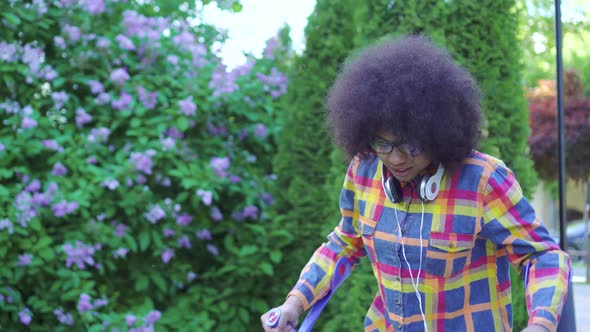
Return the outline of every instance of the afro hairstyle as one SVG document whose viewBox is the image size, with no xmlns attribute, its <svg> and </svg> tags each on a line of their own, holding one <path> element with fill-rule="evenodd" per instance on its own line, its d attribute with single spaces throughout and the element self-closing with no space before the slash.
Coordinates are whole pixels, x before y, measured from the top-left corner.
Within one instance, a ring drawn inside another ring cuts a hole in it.
<svg viewBox="0 0 590 332">
<path fill-rule="evenodd" d="M 328 123 L 332 131 L 334 143 L 342 148 L 350 158 L 358 156 L 362 159 L 375 157 L 370 144 L 378 132 L 387 132 L 393 135 L 397 141 L 417 145 L 434 162 L 439 162 L 449 169 L 456 167 L 477 145 L 481 134 L 481 94 L 473 77 L 464 69 L 456 64 L 448 52 L 423 35 L 413 35 L 387 40 L 362 50 L 344 64 L 328 93 L 326 103 Z"/>
</svg>

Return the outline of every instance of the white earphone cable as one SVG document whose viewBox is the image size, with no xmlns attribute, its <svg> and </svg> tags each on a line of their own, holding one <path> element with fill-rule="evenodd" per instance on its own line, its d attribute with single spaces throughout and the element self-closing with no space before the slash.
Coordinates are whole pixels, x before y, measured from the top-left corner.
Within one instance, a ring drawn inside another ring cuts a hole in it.
<svg viewBox="0 0 590 332">
<path fill-rule="evenodd" d="M 420 250 L 419 263 L 419 267 L 417 275 L 415 281 L 414 279 L 411 266 L 406 256 L 405 247 L 401 230 L 401 226 L 398 217 L 396 204 L 394 202 L 394 209 L 396 220 L 398 227 L 398 238 L 401 244 L 402 248 L 402 253 L 410 274 L 411 282 L 414 288 L 415 292 L 419 305 L 420 312 L 422 316 L 424 327 L 426 332 L 428 332 L 428 328 L 426 322 L 425 315 L 423 310 L 422 301 L 418 288 L 419 282 L 419 277 L 421 272 L 422 262 L 422 257 L 423 249 L 422 242 L 423 238 L 422 235 L 424 216 L 424 203 L 421 199 L 422 210 L 420 228 L 419 235 L 420 243 L 419 241 Z"/>
</svg>

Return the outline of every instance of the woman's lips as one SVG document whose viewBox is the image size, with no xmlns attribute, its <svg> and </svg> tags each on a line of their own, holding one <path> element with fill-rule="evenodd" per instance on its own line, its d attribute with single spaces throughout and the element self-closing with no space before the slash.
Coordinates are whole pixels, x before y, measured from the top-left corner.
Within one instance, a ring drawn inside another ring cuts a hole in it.
<svg viewBox="0 0 590 332">
<path fill-rule="evenodd" d="M 398 169 L 393 169 L 392 172 L 393 173 L 395 177 L 400 178 L 404 178 L 408 176 L 410 172 L 410 168 L 405 168 L 401 169 L 402 168 Z"/>
</svg>

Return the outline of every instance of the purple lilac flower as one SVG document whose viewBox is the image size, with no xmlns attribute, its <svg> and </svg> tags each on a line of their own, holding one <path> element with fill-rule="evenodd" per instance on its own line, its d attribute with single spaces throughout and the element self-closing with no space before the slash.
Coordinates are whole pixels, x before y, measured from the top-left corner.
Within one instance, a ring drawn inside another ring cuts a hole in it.
<svg viewBox="0 0 590 332">
<path fill-rule="evenodd" d="M 169 248 L 167 248 L 162 252 L 161 256 L 163 263 L 168 264 L 172 258 L 173 258 L 175 253 L 173 249 Z"/>
<path fill-rule="evenodd" d="M 4 151 L 5 149 L 5 148 L 4 144 L 0 143 L 0 152 Z"/>
<path fill-rule="evenodd" d="M 102 307 L 107 305 L 108 304 L 108 300 L 106 299 L 96 299 L 93 304 L 93 307 L 94 309 Z"/>
<path fill-rule="evenodd" d="M 132 326 L 137 320 L 136 316 L 127 314 L 129 315 L 127 315 L 125 316 L 125 320 L 127 325 L 130 326 Z"/>
<path fill-rule="evenodd" d="M 18 313 L 19 319 L 21 322 L 23 324 L 27 326 L 31 323 L 32 319 L 30 310 L 28 308 L 24 308 L 23 310 Z"/>
<path fill-rule="evenodd" d="M 86 245 L 80 241 L 76 241 L 75 247 L 71 244 L 64 244 L 62 247 L 67 256 L 66 263 L 66 267 L 70 268 L 72 264 L 76 264 L 79 269 L 84 269 L 86 265 L 90 266 L 94 266 L 95 262 L 93 258 L 93 253 L 94 255 L 96 249 L 92 246 Z"/>
<path fill-rule="evenodd" d="M 117 35 L 115 39 L 119 44 L 119 46 L 121 49 L 128 50 L 130 51 L 135 50 L 135 46 L 133 42 L 127 37 L 124 35 L 120 34 L 118 35 Z"/>
<path fill-rule="evenodd" d="M 151 158 L 153 156 L 156 154 L 156 151 L 150 149 L 150 150 L 143 152 L 137 152 L 131 153 L 130 160 L 134 165 L 136 170 L 137 170 L 149 175 L 152 174 L 152 170 L 153 162 Z"/>
<path fill-rule="evenodd" d="M 197 276 L 197 274 L 191 271 L 191 273 L 190 271 L 187 275 L 187 280 L 190 281 L 194 280 Z"/>
<path fill-rule="evenodd" d="M 179 57 L 175 55 L 169 55 L 167 56 L 167 60 L 170 64 L 174 65 L 177 65 L 179 61 Z"/>
<path fill-rule="evenodd" d="M 242 215 L 246 218 L 257 219 L 258 215 L 258 207 L 253 205 L 251 206 L 246 206 L 243 210 Z"/>
<path fill-rule="evenodd" d="M 175 233 L 175 231 L 171 229 L 166 228 L 164 231 L 164 237 L 170 237 L 174 235 Z"/>
<path fill-rule="evenodd" d="M 121 223 L 116 226 L 114 234 L 116 234 L 114 235 L 120 238 L 122 237 L 126 234 L 128 227 L 124 224 Z"/>
<path fill-rule="evenodd" d="M 190 96 L 185 99 L 179 101 L 178 104 L 180 106 L 181 112 L 187 116 L 191 116 L 196 114 L 196 112 L 197 106 L 194 104 L 192 96 Z"/>
<path fill-rule="evenodd" d="M 183 248 L 191 249 L 192 246 L 191 245 L 190 239 L 185 235 L 178 239 L 178 243 L 180 247 L 185 247 Z"/>
<path fill-rule="evenodd" d="M 267 59 L 274 59 L 276 49 L 279 48 L 278 38 L 276 37 L 272 37 L 266 41 L 266 44 L 264 49 L 262 53 L 263 53 L 263 57 Z"/>
<path fill-rule="evenodd" d="M 119 182 L 116 179 L 108 178 L 101 183 L 101 186 L 106 187 L 110 190 L 114 190 L 119 186 Z"/>
<path fill-rule="evenodd" d="M 52 170 L 51 174 L 57 176 L 64 176 L 67 174 L 68 170 L 61 162 L 57 162 L 54 166 Z"/>
<path fill-rule="evenodd" d="M 162 150 L 165 151 L 171 150 L 176 145 L 176 141 L 174 138 L 168 137 L 163 137 L 161 138 L 160 139 L 160 143 L 162 147 Z"/>
<path fill-rule="evenodd" d="M 115 84 L 119 85 L 123 85 L 130 77 L 126 70 L 123 68 L 118 68 L 114 70 L 113 70 L 110 75 L 110 80 L 114 82 Z"/>
<path fill-rule="evenodd" d="M 160 220 L 165 217 L 166 217 L 166 214 L 164 210 L 158 205 L 153 205 L 148 212 L 143 215 L 153 224 L 157 223 Z"/>
<path fill-rule="evenodd" d="M 39 71 L 42 61 L 45 56 L 44 52 L 42 48 L 34 47 L 30 44 L 26 44 L 22 49 L 22 56 L 21 61 L 29 66 L 29 70 L 31 74 L 36 75 Z"/>
<path fill-rule="evenodd" d="M 217 247 L 211 244 L 209 244 L 207 245 L 207 249 L 213 256 L 217 256 L 219 255 L 219 251 Z"/>
<path fill-rule="evenodd" d="M 137 86 L 137 91 L 139 96 L 140 102 L 147 108 L 145 109 L 151 110 L 155 108 L 157 101 L 157 92 L 150 92 L 147 90 L 142 86 Z"/>
<path fill-rule="evenodd" d="M 208 229 L 204 229 L 200 231 L 198 231 L 197 230 L 196 235 L 199 239 L 204 240 L 211 240 L 212 238 L 212 236 L 209 230 Z"/>
<path fill-rule="evenodd" d="M 24 117 L 22 120 L 21 124 L 21 128 L 25 129 L 29 129 L 37 127 L 38 125 L 37 121 L 33 119 L 28 117 Z"/>
<path fill-rule="evenodd" d="M 50 65 L 47 65 L 41 70 L 40 75 L 47 81 L 51 81 L 58 77 L 58 74 L 56 70 Z"/>
<path fill-rule="evenodd" d="M 87 83 L 90 88 L 92 93 L 96 95 L 104 92 L 104 86 L 99 81 L 95 80 L 88 80 Z"/>
<path fill-rule="evenodd" d="M 218 177 L 223 178 L 227 177 L 227 169 L 229 168 L 230 164 L 230 159 L 227 157 L 213 157 L 210 162 L 210 166 L 213 168 L 215 173 Z"/>
<path fill-rule="evenodd" d="M 209 87 L 213 90 L 213 97 L 218 97 L 223 94 L 230 94 L 234 92 L 240 88 L 235 82 L 235 78 L 231 76 L 222 68 L 217 68 L 214 72 L 209 83 Z"/>
<path fill-rule="evenodd" d="M 16 196 L 14 204 L 17 210 L 16 217 L 17 217 L 17 221 L 21 226 L 26 227 L 29 221 L 37 215 L 37 209 L 33 206 L 32 201 L 32 197 L 30 193 L 25 191 L 22 191 Z"/>
<path fill-rule="evenodd" d="M 214 136 L 225 136 L 227 133 L 227 129 L 224 125 L 216 126 L 211 123 L 207 123 L 207 129 L 210 134 Z"/>
<path fill-rule="evenodd" d="M 242 181 L 241 177 L 240 177 L 236 175 L 231 175 L 230 178 L 230 182 L 233 183 L 238 183 Z"/>
<path fill-rule="evenodd" d="M 81 31 L 79 27 L 69 25 L 65 25 L 62 29 L 68 36 L 68 38 L 69 40 L 74 42 L 79 40 L 80 39 L 82 35 Z"/>
<path fill-rule="evenodd" d="M 97 40 L 96 44 L 97 48 L 106 49 L 108 49 L 110 46 L 111 42 L 108 38 L 104 37 L 99 37 Z"/>
<path fill-rule="evenodd" d="M 129 250 L 128 248 L 118 248 L 114 253 L 113 251 L 113 256 L 116 258 L 125 258 Z"/>
<path fill-rule="evenodd" d="M 18 256 L 17 266 L 29 266 L 32 262 L 33 256 L 30 254 L 24 254 Z"/>
<path fill-rule="evenodd" d="M 257 124 L 255 128 L 254 135 L 257 137 L 261 138 L 265 138 L 267 135 L 267 128 L 262 124 Z"/>
<path fill-rule="evenodd" d="M 176 128 L 174 127 L 170 127 L 172 128 L 167 129 L 164 134 L 172 138 L 178 139 L 182 139 L 183 137 L 183 133 Z"/>
<path fill-rule="evenodd" d="M 60 147 L 58 143 L 54 140 L 43 140 L 40 142 L 44 145 L 43 146 L 51 150 L 58 151 L 62 151 L 63 149 L 64 148 Z"/>
<path fill-rule="evenodd" d="M 53 212 L 55 216 L 59 218 L 72 213 L 74 211 L 79 208 L 79 203 L 74 201 L 72 202 L 68 202 L 64 200 L 60 202 L 55 204 L 51 207 Z"/>
<path fill-rule="evenodd" d="M 177 225 L 178 224 L 182 226 L 188 226 L 191 222 L 193 217 L 191 215 L 185 214 L 183 214 L 176 217 L 177 221 Z"/>
<path fill-rule="evenodd" d="M 101 128 L 93 128 L 88 136 L 88 141 L 92 143 L 101 143 L 107 141 L 109 136 L 111 132 L 109 128 L 103 127 L 99 127 Z"/>
<path fill-rule="evenodd" d="M 32 192 L 30 193 L 38 192 L 41 188 L 41 183 L 38 179 L 34 179 L 25 187 L 25 191 Z"/>
<path fill-rule="evenodd" d="M 172 38 L 173 42 L 178 46 L 183 47 L 187 47 L 196 43 L 196 39 L 194 35 L 190 32 L 184 29 L 181 33 L 173 37 Z"/>
<path fill-rule="evenodd" d="M 243 140 L 248 136 L 248 131 L 245 129 L 241 131 L 238 134 L 238 140 L 242 141 Z"/>
<path fill-rule="evenodd" d="M 105 4 L 104 0 L 81 0 L 81 4 L 82 8 L 90 14 L 93 15 L 97 15 L 103 13 L 105 10 Z"/>
<path fill-rule="evenodd" d="M 53 92 L 51 95 L 54 102 L 54 108 L 58 110 L 61 109 L 64 105 L 69 99 L 69 95 L 64 91 L 59 91 L 61 92 Z"/>
<path fill-rule="evenodd" d="M 60 36 L 55 36 L 54 39 L 54 43 L 56 47 L 62 49 L 66 49 L 67 46 L 64 38 Z"/>
<path fill-rule="evenodd" d="M 121 92 L 120 98 L 111 102 L 111 106 L 115 109 L 120 111 L 128 109 L 129 106 L 133 100 L 133 98 L 129 93 L 128 95 L 125 91 Z"/>
<path fill-rule="evenodd" d="M 214 221 L 218 222 L 222 220 L 223 220 L 223 215 L 219 209 L 218 207 L 214 207 L 211 209 L 210 216 Z"/>
<path fill-rule="evenodd" d="M 71 326 L 74 324 L 74 320 L 72 314 L 70 313 L 65 313 L 62 308 L 58 308 L 53 311 L 54 314 L 57 318 L 60 323 L 66 325 Z"/>
<path fill-rule="evenodd" d="M 9 234 L 13 234 L 13 226 L 12 222 L 8 219 L 1 219 L 0 222 L 0 230 L 2 230 L 7 229 Z"/>
<path fill-rule="evenodd" d="M 8 43 L 5 41 L 1 41 L 0 44 L 0 60 L 11 63 L 12 62 L 14 62 L 18 60 L 18 56 L 19 46 L 14 44 Z"/>
<path fill-rule="evenodd" d="M 79 299 L 77 304 L 77 308 L 80 313 L 83 313 L 93 309 L 90 296 L 84 293 L 80 294 Z"/>
<path fill-rule="evenodd" d="M 282 73 L 275 68 L 272 68 L 269 76 L 265 75 L 262 73 L 257 73 L 257 77 L 265 86 L 265 90 L 270 91 L 272 98 L 274 99 L 286 93 L 287 91 L 287 86 L 288 80 L 287 76 Z"/>
<path fill-rule="evenodd" d="M 76 109 L 76 124 L 78 128 L 82 128 L 85 124 L 91 122 L 92 120 L 92 116 L 86 112 L 83 108 L 80 107 Z"/>
<path fill-rule="evenodd" d="M 153 324 L 158 321 L 161 317 L 161 312 L 157 310 L 154 310 L 150 312 L 144 317 L 144 321 L 148 324 Z"/>
<path fill-rule="evenodd" d="M 264 191 L 261 195 L 261 198 L 263 202 L 267 205 L 272 205 L 274 202 L 274 198 L 272 194 L 265 192 Z"/>
<path fill-rule="evenodd" d="M 211 205 L 212 201 L 212 193 L 211 191 L 207 191 L 202 189 L 198 189 L 196 193 L 199 197 L 201 197 L 202 202 L 207 206 Z"/>
<path fill-rule="evenodd" d="M 95 99 L 95 103 L 98 105 L 103 105 L 107 104 L 110 100 L 111 98 L 109 94 L 105 92 L 101 92 Z"/>
</svg>

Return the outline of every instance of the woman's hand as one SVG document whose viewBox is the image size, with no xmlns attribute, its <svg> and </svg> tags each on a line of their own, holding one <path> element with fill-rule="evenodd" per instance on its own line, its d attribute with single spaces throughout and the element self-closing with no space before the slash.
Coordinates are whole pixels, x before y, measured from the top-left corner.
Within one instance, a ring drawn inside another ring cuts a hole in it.
<svg viewBox="0 0 590 332">
<path fill-rule="evenodd" d="M 299 315 L 303 312 L 303 305 L 297 296 L 289 296 L 283 305 L 270 310 L 261 316 L 262 328 L 267 332 L 296 332 L 295 328 L 298 324 Z M 274 327 L 268 326 L 266 323 L 270 316 L 272 322 L 277 313 L 278 312 L 273 309 L 279 309 L 280 315 L 278 322 Z"/>
</svg>

